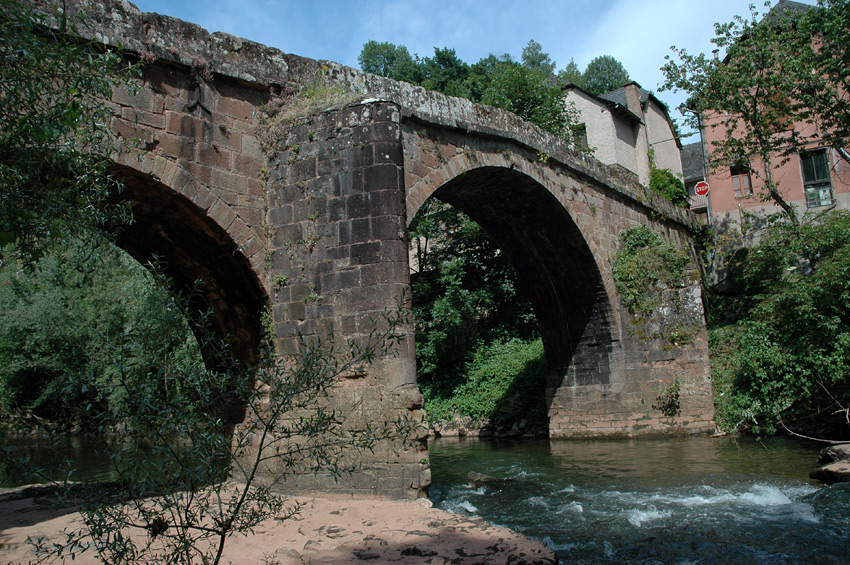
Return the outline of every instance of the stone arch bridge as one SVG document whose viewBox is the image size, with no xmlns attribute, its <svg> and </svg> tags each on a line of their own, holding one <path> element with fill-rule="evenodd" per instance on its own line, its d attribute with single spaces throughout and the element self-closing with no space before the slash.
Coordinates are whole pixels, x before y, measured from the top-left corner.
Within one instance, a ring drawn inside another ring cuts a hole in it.
<svg viewBox="0 0 850 565">
<path fill-rule="evenodd" d="M 124 177 L 136 222 L 121 234 L 121 245 L 140 260 L 162 255 L 178 284 L 205 279 L 203 305 L 216 311 L 219 331 L 230 338 L 234 352 L 248 363 L 257 359 L 263 331 L 259 313 L 268 305 L 273 315 L 278 351 L 291 351 L 295 333 L 312 334 L 334 330 L 354 339 L 368 332 L 369 320 L 390 306 L 410 284 L 406 226 L 428 198 L 436 197 L 462 210 L 493 235 L 515 266 L 532 300 L 542 332 L 548 365 L 549 430 L 552 438 L 713 430 L 713 412 L 706 337 L 698 286 L 665 292 L 681 309 L 665 307 L 666 316 L 677 316 L 692 327 L 693 338 L 685 346 L 673 346 L 650 327 L 657 322 L 633 319 L 622 306 L 613 281 L 612 266 L 622 229 L 644 224 L 686 247 L 695 221 L 689 213 L 651 196 L 629 173 L 603 165 L 512 114 L 368 74 L 330 62 L 317 62 L 221 33 L 210 34 L 196 25 L 139 10 L 127 1 L 68 2 L 69 11 L 85 11 L 88 38 L 149 62 L 134 94 L 116 88 L 111 103 L 115 109 L 112 127 L 119 135 L 142 140 L 142 151 L 117 159 L 115 171 Z M 405 415 L 422 416 L 412 335 L 398 357 L 381 360 L 336 388 L 333 401 L 342 408 L 356 404 L 366 421 L 381 422 Z M 310 475 L 286 483 L 297 488 L 383 494 L 398 497 L 417 496 L 430 483 L 425 440 L 416 448 L 379 449 L 357 474 L 339 483 Z M 680 384 L 681 415 L 670 419 L 651 406 L 661 390 L 677 379 Z"/>
</svg>

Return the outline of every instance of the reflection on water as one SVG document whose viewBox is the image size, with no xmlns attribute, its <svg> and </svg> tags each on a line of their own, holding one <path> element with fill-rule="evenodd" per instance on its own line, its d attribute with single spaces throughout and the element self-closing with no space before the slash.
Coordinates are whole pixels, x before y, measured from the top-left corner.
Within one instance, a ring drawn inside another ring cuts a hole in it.
<svg viewBox="0 0 850 565">
<path fill-rule="evenodd" d="M 76 437 L 61 437 L 53 438 L 29 438 L 8 440 L 6 448 L 12 457 L 26 465 L 24 470 L 9 470 L 0 460 L 0 488 L 26 484 L 69 480 L 76 481 L 108 479 L 112 477 L 112 468 L 103 440 L 86 436 Z"/>
<path fill-rule="evenodd" d="M 807 478 L 820 446 L 779 439 L 764 440 L 698 437 L 659 440 L 539 441 L 526 443 L 438 440 L 431 443 L 433 485 L 431 493 L 436 506 L 455 512 L 476 515 L 545 541 L 565 563 L 847 563 L 850 548 L 850 485 L 821 486 Z M 475 489 L 466 485 L 466 474 L 472 470 L 507 480 Z"/>
</svg>

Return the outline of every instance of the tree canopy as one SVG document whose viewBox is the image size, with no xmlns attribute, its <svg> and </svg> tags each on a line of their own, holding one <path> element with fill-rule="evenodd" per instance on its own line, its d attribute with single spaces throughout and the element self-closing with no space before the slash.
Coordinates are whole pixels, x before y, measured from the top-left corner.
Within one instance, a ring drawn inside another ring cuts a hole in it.
<svg viewBox="0 0 850 565">
<path fill-rule="evenodd" d="M 363 47 L 358 57 L 358 61 L 363 71 L 407 82 L 419 82 L 419 70 L 416 63 L 405 46 L 397 46 L 391 43 L 369 40 Z"/>
<path fill-rule="evenodd" d="M 540 43 L 532 39 L 523 49 L 519 63 L 509 54 L 491 54 L 470 65 L 460 59 L 454 49 L 435 47 L 433 57 L 411 56 L 406 47 L 372 40 L 364 44 L 358 59 L 363 70 L 398 80 L 402 80 L 453 96 L 463 97 L 511 111 L 553 133 L 568 140 L 575 138 L 578 115 L 572 106 L 564 103 L 560 87 L 565 81 L 585 86 L 585 77 L 573 60 L 556 75 L 556 64 Z M 621 69 L 627 81 L 628 76 L 621 64 L 611 57 L 605 56 Z M 591 77 L 600 73 L 589 66 Z"/>
<path fill-rule="evenodd" d="M 587 91 L 593 94 L 598 95 L 614 90 L 629 82 L 629 75 L 622 63 L 610 55 L 602 55 L 596 57 L 589 62 L 582 76 L 583 86 Z"/>
<path fill-rule="evenodd" d="M 555 62 L 551 59 L 548 53 L 543 52 L 541 44 L 532 39 L 528 43 L 523 49 L 521 57 L 522 65 L 545 76 L 553 74 L 556 66 Z"/>
</svg>

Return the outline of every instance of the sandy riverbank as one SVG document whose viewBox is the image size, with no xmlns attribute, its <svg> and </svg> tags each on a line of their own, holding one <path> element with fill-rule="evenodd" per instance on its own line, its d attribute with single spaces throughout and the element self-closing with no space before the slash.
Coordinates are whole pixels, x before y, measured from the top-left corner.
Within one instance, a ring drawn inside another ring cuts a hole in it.
<svg viewBox="0 0 850 565">
<path fill-rule="evenodd" d="M 542 544 L 504 528 L 492 526 L 481 520 L 430 508 L 422 502 L 369 499 L 297 497 L 304 506 L 298 515 L 288 520 L 278 520 L 272 517 L 257 527 L 253 536 L 231 538 L 228 542 L 223 562 L 241 565 L 275 563 L 279 565 L 391 563 L 420 564 L 474 563 L 491 564 L 556 564 L 555 555 Z M 50 539 L 62 540 L 62 529 L 78 527 L 80 516 L 74 510 L 57 506 L 49 495 L 21 496 L 14 493 L 0 494 L 0 563 L 28 563 L 35 557 L 26 541 L 28 536 L 46 536 Z M 84 565 L 98 562 L 94 555 L 85 553 L 77 556 L 73 563 Z"/>
</svg>

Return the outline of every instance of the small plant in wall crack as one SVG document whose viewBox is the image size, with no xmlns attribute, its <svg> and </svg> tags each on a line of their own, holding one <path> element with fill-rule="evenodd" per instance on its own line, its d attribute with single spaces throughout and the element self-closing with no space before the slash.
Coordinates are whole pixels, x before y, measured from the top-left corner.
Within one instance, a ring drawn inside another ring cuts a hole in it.
<svg viewBox="0 0 850 565">
<path fill-rule="evenodd" d="M 322 298 L 321 294 L 317 293 L 315 289 L 311 289 L 309 294 L 303 298 L 305 304 L 309 304 L 318 302 Z"/>
<path fill-rule="evenodd" d="M 658 396 L 652 405 L 653 410 L 657 410 L 661 412 L 666 416 L 672 418 L 680 415 L 681 411 L 680 394 L 681 384 L 678 376 L 671 384 L 663 388 Z"/>
</svg>

